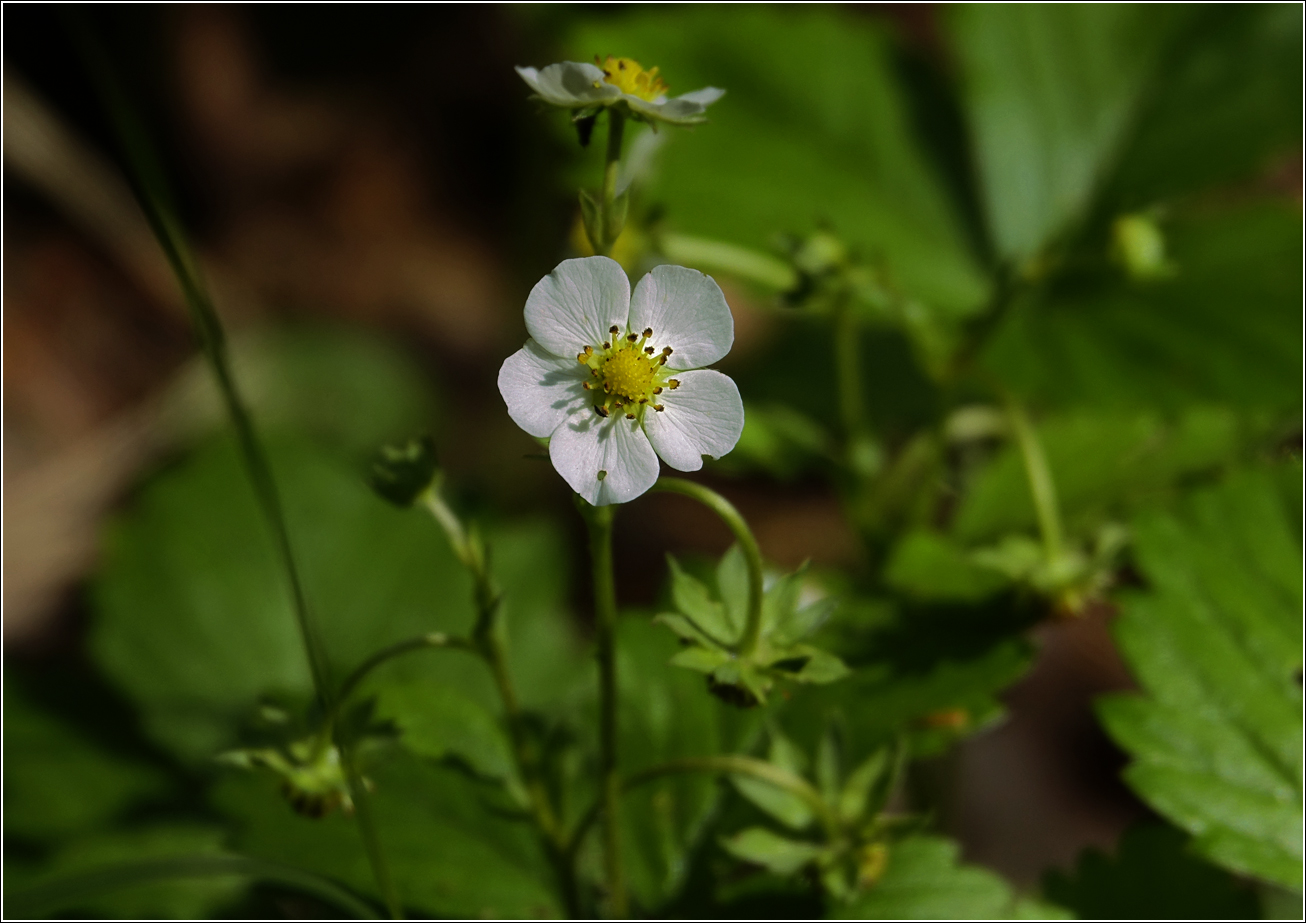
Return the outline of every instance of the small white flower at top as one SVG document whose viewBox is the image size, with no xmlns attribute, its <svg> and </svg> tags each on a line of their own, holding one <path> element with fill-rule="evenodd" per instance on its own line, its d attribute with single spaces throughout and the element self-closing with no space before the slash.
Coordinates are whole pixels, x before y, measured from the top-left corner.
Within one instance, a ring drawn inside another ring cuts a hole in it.
<svg viewBox="0 0 1306 923">
<path fill-rule="evenodd" d="M 524 309 L 530 340 L 501 367 L 497 383 L 512 419 L 531 436 L 548 438 L 552 465 L 576 493 L 595 506 L 626 502 L 646 492 L 659 477 L 659 457 L 678 471 L 700 470 L 704 454 L 717 459 L 735 448 L 745 422 L 742 402 L 735 382 L 720 372 L 702 368 L 725 357 L 734 341 L 733 317 L 718 284 L 697 270 L 671 265 L 659 265 L 639 281 L 632 295 L 629 280 L 619 264 L 604 256 L 566 260 L 532 289 Z"/>
<path fill-rule="evenodd" d="M 516 67 L 517 72 L 540 99 L 559 107 L 578 110 L 621 106 L 633 118 L 651 122 L 663 122 L 679 125 L 692 125 L 706 121 L 705 109 L 724 94 L 725 90 L 708 87 L 672 98 L 666 96 L 667 86 L 654 67 L 646 71 L 634 59 L 609 57 L 603 62 L 596 55 L 595 64 L 567 62 L 550 65 L 540 70 L 530 67 Z"/>
</svg>

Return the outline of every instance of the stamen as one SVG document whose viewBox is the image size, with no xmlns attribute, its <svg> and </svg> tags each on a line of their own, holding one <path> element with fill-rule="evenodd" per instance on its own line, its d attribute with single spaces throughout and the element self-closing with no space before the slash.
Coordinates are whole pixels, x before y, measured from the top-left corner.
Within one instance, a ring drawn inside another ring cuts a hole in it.
<svg viewBox="0 0 1306 923">
<path fill-rule="evenodd" d="M 653 331 L 651 327 L 644 329 L 642 336 L 646 339 L 652 337 Z"/>
<path fill-rule="evenodd" d="M 653 409 L 657 412 L 663 412 L 665 408 L 663 404 L 654 404 Z"/>
<path fill-rule="evenodd" d="M 652 355 L 654 352 L 654 348 L 650 346 L 644 348 L 644 352 L 649 355 Z"/>
<path fill-rule="evenodd" d="M 633 343 L 638 339 L 638 335 L 634 333 L 629 333 L 626 338 L 628 342 Z"/>
<path fill-rule="evenodd" d="M 605 406 L 599 405 L 594 405 L 594 409 L 597 414 L 601 417 L 606 418 L 608 415 L 608 411 Z"/>
<path fill-rule="evenodd" d="M 614 324 L 609 329 L 609 334 L 615 334 L 619 333 L 619 327 Z"/>
<path fill-rule="evenodd" d="M 582 352 L 577 355 L 577 362 L 583 365 L 588 363 L 588 357 L 586 353 Z"/>
<path fill-rule="evenodd" d="M 636 418 L 634 413 L 627 413 L 626 415 L 626 419 L 633 420 Z"/>
<path fill-rule="evenodd" d="M 584 390 L 591 390 L 591 386 L 590 382 L 582 382 L 582 386 Z"/>
<path fill-rule="evenodd" d="M 669 387 L 673 390 L 677 389 L 680 384 L 679 380 L 673 379 L 669 379 L 668 382 Z"/>
<path fill-rule="evenodd" d="M 674 351 L 670 346 L 665 346 L 662 351 L 662 354 L 666 356 L 670 356 Z"/>
<path fill-rule="evenodd" d="M 653 394 L 656 395 L 663 393 L 663 388 L 660 386 L 658 386 L 653 389 Z"/>
<path fill-rule="evenodd" d="M 584 351 L 586 356 L 592 356 L 594 352 L 593 348 L 588 345 L 584 346 Z"/>
</svg>

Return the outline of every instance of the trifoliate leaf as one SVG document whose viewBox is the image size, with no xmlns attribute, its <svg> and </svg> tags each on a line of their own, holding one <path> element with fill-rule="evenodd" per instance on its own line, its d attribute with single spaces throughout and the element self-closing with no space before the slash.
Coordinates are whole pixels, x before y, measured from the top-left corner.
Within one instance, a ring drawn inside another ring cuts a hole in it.
<svg viewBox="0 0 1306 923">
<path fill-rule="evenodd" d="M 1157 811 L 1195 836 L 1193 848 L 1221 866 L 1292 888 L 1302 887 L 1302 698 L 1298 677 L 1301 664 L 1301 550 L 1289 532 L 1278 493 L 1269 475 L 1245 472 L 1222 486 L 1194 496 L 1181 515 L 1152 514 L 1135 522 L 1137 560 L 1152 589 L 1126 596 L 1115 631 L 1120 647 L 1144 689 L 1144 694 L 1115 696 L 1100 702 L 1099 713 L 1112 736 L 1136 759 L 1125 772 L 1126 781 Z"/>
<path fill-rule="evenodd" d="M 714 599 L 706 586 L 696 578 L 682 569 L 677 561 L 668 555 L 672 584 L 671 589 L 673 601 L 678 610 L 718 644 L 725 645 L 738 641 L 739 633 L 722 602 Z"/>
</svg>

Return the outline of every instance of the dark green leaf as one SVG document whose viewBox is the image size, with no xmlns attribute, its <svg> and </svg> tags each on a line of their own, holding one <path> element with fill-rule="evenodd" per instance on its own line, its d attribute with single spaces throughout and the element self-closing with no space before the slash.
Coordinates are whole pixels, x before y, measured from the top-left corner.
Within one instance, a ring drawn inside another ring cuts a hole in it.
<svg viewBox="0 0 1306 923">
<path fill-rule="evenodd" d="M 1032 257 L 1052 238 L 1083 213 L 1097 184 L 1119 149 L 1176 17 L 1172 9 L 1126 5 L 995 4 L 962 6 L 951 9 L 951 39 L 961 58 L 963 96 L 975 144 L 981 192 L 987 209 L 993 241 L 1001 256 L 1021 260 Z"/>
<path fill-rule="evenodd" d="M 134 802 L 159 792 L 165 787 L 158 771 L 108 753 L 85 739 L 71 727 L 32 706 L 14 683 L 6 682 L 4 697 L 4 829 L 5 835 L 44 840 L 56 839 L 92 829 L 109 821 Z"/>
<path fill-rule="evenodd" d="M 1092 848 L 1083 851 L 1073 872 L 1051 871 L 1044 876 L 1043 889 L 1045 897 L 1087 919 L 1248 919 L 1260 916 L 1254 892 L 1229 874 L 1189 854 L 1186 848 L 1187 836 L 1173 828 L 1157 824 L 1132 827 L 1121 839 L 1113 857 Z"/>
<path fill-rule="evenodd" d="M 958 864 L 958 845 L 941 837 L 917 835 L 891 845 L 887 868 L 882 878 L 849 904 L 835 907 L 830 916 L 847 919 L 968 919 L 1063 918 L 1067 916 L 1061 908 L 1019 899 L 1005 882 L 993 873 L 978 867 Z"/>
<path fill-rule="evenodd" d="M 1126 598 L 1115 634 L 1146 694 L 1111 697 L 1100 704 L 1100 714 L 1112 736 L 1136 758 L 1124 777 L 1160 813 L 1195 835 L 1194 848 L 1220 865 L 1290 887 L 1301 888 L 1302 838 L 1302 698 L 1296 675 L 1301 666 L 1301 554 L 1286 526 L 1277 490 L 1264 474 L 1243 474 L 1221 487 L 1195 496 L 1181 518 L 1155 514 L 1136 523 L 1138 562 L 1152 589 Z"/>
</svg>

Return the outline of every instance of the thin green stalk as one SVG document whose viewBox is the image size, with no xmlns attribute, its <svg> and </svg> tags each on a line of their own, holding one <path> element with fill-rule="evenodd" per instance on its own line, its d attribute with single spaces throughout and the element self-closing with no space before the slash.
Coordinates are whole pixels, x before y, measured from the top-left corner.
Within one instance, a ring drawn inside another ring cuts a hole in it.
<svg viewBox="0 0 1306 923">
<path fill-rule="evenodd" d="M 749 574 L 749 597 L 745 630 L 739 646 L 741 654 L 746 656 L 754 651 L 760 635 L 763 594 L 763 564 L 760 549 L 744 518 L 732 504 L 719 494 L 701 484 L 680 478 L 661 477 L 654 486 L 652 490 L 680 494 L 702 503 L 718 515 L 735 536 L 745 557 Z"/>
<path fill-rule="evenodd" d="M 440 632 L 431 632 L 395 643 L 375 653 L 355 669 L 344 681 L 336 698 L 335 708 L 327 723 L 332 726 L 340 710 L 356 688 L 371 671 L 388 661 L 404 654 L 420 650 L 446 648 L 453 650 L 460 650 L 476 653 L 478 648 L 468 639 L 457 636 L 450 636 Z"/>
<path fill-rule="evenodd" d="M 827 834 L 837 834 L 837 820 L 814 787 L 804 779 L 769 762 L 742 755 L 720 755 L 716 756 L 686 758 L 670 761 L 632 774 L 624 779 L 621 789 L 623 794 L 666 775 L 696 772 L 750 776 L 793 794 L 802 800 L 820 821 Z M 586 834 L 600 813 L 600 803 L 596 802 L 578 821 L 568 842 L 568 850 L 573 854 L 578 851 Z"/>
<path fill-rule="evenodd" d="M 601 244 L 596 242 L 596 252 L 607 256 L 620 234 L 624 220 L 624 214 L 618 215 L 617 192 L 625 118 L 615 107 L 608 107 L 608 131 L 600 206 L 600 223 L 603 239 Z"/>
<path fill-rule="evenodd" d="M 280 563 L 288 581 L 296 620 L 323 715 L 334 713 L 335 701 L 326 649 L 307 602 L 277 486 L 265 452 L 237 388 L 227 356 L 225 334 L 194 255 L 171 206 L 164 172 L 146 133 L 129 102 L 102 47 L 82 20 L 74 20 L 74 31 L 81 45 L 88 65 L 126 155 L 138 199 L 180 285 L 206 357 L 235 430 L 248 475 L 263 514 L 273 534 Z M 377 883 L 391 908 L 401 906 L 375 832 L 359 812 L 360 830 L 368 849 Z M 339 744 L 343 760 L 350 761 L 344 745 Z M 361 790 L 353 795 L 358 802 Z"/>
<path fill-rule="evenodd" d="M 373 907 L 343 887 L 312 872 L 263 860 L 233 855 L 198 855 L 173 857 L 112 864 L 31 887 L 9 895 L 6 904 L 7 916 L 18 918 L 39 917 L 52 910 L 71 908 L 121 889 L 181 879 L 235 876 L 288 886 L 322 900 L 360 919 L 375 919 L 377 915 Z"/>
<path fill-rule="evenodd" d="M 491 671 L 503 706 L 515 763 L 526 790 L 532 814 L 546 852 L 557 870 L 564 903 L 570 915 L 579 915 L 579 900 L 574 871 L 565 857 L 561 825 L 538 769 L 508 665 L 500 615 L 501 596 L 494 584 L 484 547 L 473 531 L 469 531 L 443 498 L 437 481 L 422 495 L 421 502 L 444 531 L 456 555 L 473 576 L 477 617 L 472 639 L 445 639 L 445 643 L 474 653 L 482 658 Z M 422 647 L 420 637 L 394 646 L 395 655 Z"/>
<path fill-rule="evenodd" d="M 787 292 L 797 288 L 800 280 L 798 272 L 787 262 L 770 254 L 722 241 L 668 232 L 663 232 L 657 238 L 658 248 L 669 261 L 703 270 L 718 271 L 779 292 Z"/>
<path fill-rule="evenodd" d="M 1048 561 L 1052 563 L 1060 560 L 1063 546 L 1062 529 L 1055 486 L 1042 446 L 1023 406 L 1013 396 L 1007 400 L 1009 418 L 1019 446 Z"/>
<path fill-rule="evenodd" d="M 387 911 L 392 919 L 403 920 L 405 916 L 392 875 L 381 844 L 371 805 L 371 796 L 359 772 L 352 752 L 338 743 L 354 810 L 354 814 L 375 879 L 387 906 Z"/>
<path fill-rule="evenodd" d="M 620 848 L 619 816 L 621 783 L 618 764 L 617 739 L 616 623 L 617 611 L 612 552 L 612 526 L 615 516 L 615 506 L 586 506 L 582 508 L 588 526 L 595 604 L 597 652 L 600 677 L 600 760 L 604 871 L 608 891 L 609 915 L 620 920 L 628 916 Z"/>
</svg>

